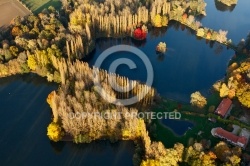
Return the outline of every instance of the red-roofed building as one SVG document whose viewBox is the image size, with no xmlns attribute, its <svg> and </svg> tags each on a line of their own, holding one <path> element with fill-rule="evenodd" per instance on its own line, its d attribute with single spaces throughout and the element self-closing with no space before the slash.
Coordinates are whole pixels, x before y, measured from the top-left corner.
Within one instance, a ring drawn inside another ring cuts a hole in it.
<svg viewBox="0 0 250 166">
<path fill-rule="evenodd" d="M 219 115 L 223 118 L 225 118 L 229 115 L 233 105 L 232 106 L 232 101 L 228 98 L 224 98 L 219 105 L 215 111 L 215 113 Z"/>
<path fill-rule="evenodd" d="M 245 148 L 246 148 L 248 141 L 248 139 L 244 136 L 238 136 L 219 127 L 218 128 L 214 128 L 211 130 L 211 134 L 216 137 L 218 137 L 224 139 L 225 139 L 230 143 L 236 146 L 238 146 L 244 149 Z"/>
</svg>

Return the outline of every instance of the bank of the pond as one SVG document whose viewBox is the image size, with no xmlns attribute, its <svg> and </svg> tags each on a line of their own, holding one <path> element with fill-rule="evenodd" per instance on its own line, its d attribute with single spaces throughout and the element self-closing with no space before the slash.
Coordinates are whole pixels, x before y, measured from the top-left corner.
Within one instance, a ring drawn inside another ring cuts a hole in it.
<svg viewBox="0 0 250 166">
<path fill-rule="evenodd" d="M 211 135 L 211 128 L 221 127 L 229 131 L 233 130 L 232 129 L 232 123 L 240 126 L 243 128 L 250 129 L 249 125 L 236 119 L 232 120 L 228 119 L 223 119 L 213 113 L 209 111 L 209 106 L 213 105 L 217 107 L 222 99 L 219 96 L 218 92 L 213 92 L 207 100 L 208 104 L 204 109 L 199 109 L 188 104 L 184 104 L 173 100 L 164 98 L 160 102 L 159 100 L 153 109 L 154 112 L 167 112 L 178 111 L 181 116 L 180 121 L 186 121 L 195 125 L 187 130 L 181 129 L 185 134 L 181 136 L 174 133 L 180 126 L 176 126 L 170 123 L 167 123 L 168 121 L 163 125 L 162 120 L 153 120 L 151 130 L 151 135 L 153 140 L 162 141 L 167 147 L 171 147 L 177 142 L 181 142 L 186 146 L 190 145 L 195 141 L 201 142 L 208 146 L 213 146 L 221 140 L 221 139 L 216 138 Z M 209 118 L 212 118 L 216 119 L 216 122 L 209 121 Z M 178 125 L 178 120 L 175 124 Z M 184 126 L 185 129 L 188 127 Z"/>
<path fill-rule="evenodd" d="M 162 122 L 158 120 L 153 121 L 152 126 L 154 126 L 152 130 L 151 131 L 151 135 L 152 139 L 158 141 L 162 141 L 166 147 L 171 147 L 177 142 L 183 143 L 186 146 L 192 145 L 195 141 L 199 141 L 206 142 L 207 146 L 212 146 L 216 144 L 220 139 L 216 138 L 211 135 L 211 129 L 215 127 L 219 127 L 228 128 L 228 126 L 224 124 L 219 122 L 215 123 L 209 121 L 207 116 L 203 115 L 199 116 L 198 114 L 188 114 L 180 111 L 181 115 L 182 115 L 181 120 L 184 121 L 193 122 L 191 123 L 195 125 L 193 127 L 185 131 L 185 134 L 181 136 L 177 136 L 179 135 L 173 133 L 173 129 L 171 129 L 162 124 Z M 160 108 L 155 109 L 156 112 L 165 112 L 165 110 Z M 179 127 L 175 127 L 176 130 Z"/>
<path fill-rule="evenodd" d="M 190 121 L 186 119 L 162 119 L 160 120 L 159 120 L 161 125 L 162 125 L 173 132 L 173 134 L 174 134 L 178 137 L 184 136 L 185 134 L 188 130 L 192 130 L 192 128 L 196 125 Z"/>
</svg>

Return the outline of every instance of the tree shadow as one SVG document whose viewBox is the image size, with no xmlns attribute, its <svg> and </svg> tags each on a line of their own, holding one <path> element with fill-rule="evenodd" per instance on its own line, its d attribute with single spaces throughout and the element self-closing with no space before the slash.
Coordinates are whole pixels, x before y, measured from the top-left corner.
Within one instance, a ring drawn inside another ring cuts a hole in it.
<svg viewBox="0 0 250 166">
<path fill-rule="evenodd" d="M 46 3 L 40 7 L 38 8 L 34 11 L 32 11 L 36 14 L 41 13 L 44 9 L 48 9 L 49 6 L 53 6 L 56 10 L 59 10 L 62 6 L 62 5 L 61 1 L 57 0 L 50 0 L 50 1 Z"/>
</svg>

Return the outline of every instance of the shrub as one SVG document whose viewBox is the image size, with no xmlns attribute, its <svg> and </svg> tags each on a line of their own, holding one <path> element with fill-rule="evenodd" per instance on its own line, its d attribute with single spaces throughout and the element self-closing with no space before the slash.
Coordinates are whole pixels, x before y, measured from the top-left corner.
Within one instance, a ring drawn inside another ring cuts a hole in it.
<svg viewBox="0 0 250 166">
<path fill-rule="evenodd" d="M 5 60 L 8 61 L 14 58 L 13 57 L 13 56 L 9 50 L 5 50 L 5 54 L 4 57 L 5 55 Z"/>
<path fill-rule="evenodd" d="M 56 123 L 55 122 L 51 122 L 48 127 L 47 130 L 47 135 L 49 138 L 51 140 L 55 142 L 57 142 L 61 140 L 63 135 L 64 135 L 64 132 L 63 132 L 61 127 Z"/>
<path fill-rule="evenodd" d="M 213 113 L 215 111 L 215 107 L 216 106 L 212 105 L 208 107 L 210 108 L 207 110 L 211 113 Z"/>
</svg>

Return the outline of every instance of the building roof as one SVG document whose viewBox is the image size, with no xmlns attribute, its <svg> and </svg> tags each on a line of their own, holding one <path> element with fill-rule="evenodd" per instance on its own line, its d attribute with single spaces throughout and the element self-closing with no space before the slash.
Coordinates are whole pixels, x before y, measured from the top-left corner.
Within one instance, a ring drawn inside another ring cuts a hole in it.
<svg viewBox="0 0 250 166">
<path fill-rule="evenodd" d="M 246 137 L 244 136 L 239 136 L 238 141 L 239 142 L 245 145 L 246 145 L 248 141 Z"/>
<path fill-rule="evenodd" d="M 224 98 L 219 105 L 215 111 L 215 113 L 221 115 L 222 117 L 226 117 L 225 116 L 228 112 L 232 104 L 232 101 L 228 98 Z"/>
<path fill-rule="evenodd" d="M 235 135 L 232 133 L 225 130 L 221 128 L 216 128 L 215 130 L 215 134 L 220 137 L 226 138 L 228 140 L 236 144 L 239 143 L 243 144 L 245 147 L 247 144 L 247 138 L 243 136 L 239 136 Z"/>
</svg>

